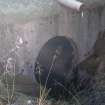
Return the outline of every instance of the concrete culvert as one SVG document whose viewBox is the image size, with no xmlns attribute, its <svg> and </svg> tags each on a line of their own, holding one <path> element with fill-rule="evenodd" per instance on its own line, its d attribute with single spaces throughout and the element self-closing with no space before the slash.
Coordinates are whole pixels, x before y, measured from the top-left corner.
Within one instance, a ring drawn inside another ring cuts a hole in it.
<svg viewBox="0 0 105 105">
<path fill-rule="evenodd" d="M 93 89 L 94 76 L 89 73 L 86 67 L 84 69 L 84 66 L 82 62 L 80 64 L 76 64 L 76 63 L 78 52 L 76 52 L 76 49 L 75 44 L 72 40 L 62 36 L 58 36 L 51 39 L 44 45 L 40 51 L 36 61 L 35 64 L 35 75 L 36 79 L 40 85 L 41 84 L 44 87 L 48 89 L 51 89 L 50 94 L 51 96 L 55 97 L 55 98 L 63 95 L 64 97 L 68 95 L 71 96 L 74 94 L 76 94 L 81 91 L 92 91 Z"/>
<path fill-rule="evenodd" d="M 42 85 L 48 89 L 51 89 L 51 95 L 56 96 L 58 96 L 62 94 L 63 93 L 68 93 L 68 85 L 72 82 L 74 78 L 73 71 L 74 66 L 76 62 L 75 62 L 77 54 L 76 49 L 74 42 L 70 39 L 65 38 L 67 37 L 60 36 L 58 36 L 51 39 L 44 45 L 40 51 L 36 61 L 35 64 L 35 76 L 38 82 Z"/>
</svg>

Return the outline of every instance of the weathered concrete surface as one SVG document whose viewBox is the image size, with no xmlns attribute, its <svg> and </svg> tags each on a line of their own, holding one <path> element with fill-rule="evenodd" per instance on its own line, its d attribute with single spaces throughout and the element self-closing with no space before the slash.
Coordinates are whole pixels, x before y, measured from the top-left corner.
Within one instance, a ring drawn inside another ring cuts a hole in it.
<svg viewBox="0 0 105 105">
<path fill-rule="evenodd" d="M 75 42 L 77 46 L 78 47 L 80 60 L 84 59 L 88 53 L 90 51 L 91 51 L 94 44 L 96 40 L 97 36 L 99 32 L 99 31 L 104 29 L 105 22 L 104 19 L 105 17 L 104 8 L 100 8 L 102 7 L 89 11 L 76 12 L 71 10 L 67 8 L 62 8 L 62 13 L 59 19 L 59 35 L 64 35 L 72 38 Z"/>
<path fill-rule="evenodd" d="M 40 49 L 46 41 L 52 37 L 56 36 L 57 34 L 57 23 L 55 18 L 57 17 L 55 16 L 51 16 L 53 17 L 40 18 L 34 21 L 31 21 L 27 23 L 17 23 L 15 24 L 11 23 L 7 23 L 1 24 L 1 30 L 0 28 L 1 36 L 0 41 L 1 39 L 0 44 L 0 57 L 2 61 L 2 58 L 5 58 L 5 56 L 9 55 L 9 57 L 14 56 L 14 51 L 10 56 L 9 52 L 16 47 L 16 43 L 17 37 L 22 37 L 20 38 L 24 39 L 22 40 L 27 42 L 27 44 L 21 45 L 19 49 L 17 50 L 15 55 L 17 59 L 20 66 L 21 67 L 25 65 L 23 64 L 33 64 L 35 62 L 35 58 L 36 58 L 38 53 Z"/>
<path fill-rule="evenodd" d="M 17 70 L 19 70 L 19 73 L 23 73 L 25 75 L 31 75 L 29 76 L 33 79 L 34 62 L 35 62 L 37 56 L 40 49 L 46 41 L 52 37 L 59 35 L 67 36 L 68 37 L 73 39 L 73 40 L 76 44 L 78 48 L 79 57 L 79 61 L 83 60 L 87 56 L 88 52 L 91 52 L 93 46 L 97 38 L 97 36 L 100 30 L 103 30 L 105 26 L 105 8 L 101 7 L 97 8 L 93 10 L 88 11 L 76 12 L 71 10 L 64 7 L 61 7 L 61 12 L 58 13 L 60 14 L 48 15 L 43 17 L 35 18 L 34 19 L 22 22 L 23 21 L 13 21 L 12 23 L 12 16 L 10 21 L 6 18 L 2 18 L 6 16 L 5 15 L 0 17 L 1 18 L 0 23 L 0 58 L 1 62 L 7 55 L 9 55 L 7 58 L 12 56 L 16 58 L 16 65 L 18 65 Z M 17 49 L 16 53 L 9 54 L 9 53 L 12 49 L 16 47 L 17 37 L 21 37 L 26 44 L 19 46 L 21 47 Z"/>
<path fill-rule="evenodd" d="M 1 61 L 6 60 L 10 57 L 11 59 L 11 57 L 15 58 L 16 62 L 16 73 L 17 73 L 22 77 L 24 77 L 20 79 L 25 83 L 26 79 L 23 78 L 26 77 L 27 77 L 27 82 L 25 90 L 23 84 L 21 84 L 21 81 L 19 84 L 17 83 L 16 90 L 17 90 L 21 91 L 23 88 L 24 92 L 32 93 L 33 91 L 30 90 L 35 90 L 35 94 L 38 88 L 39 90 L 38 86 L 36 86 L 34 75 L 34 64 L 37 56 L 40 49 L 45 43 L 49 39 L 57 35 L 57 21 L 56 23 L 57 16 L 50 16 L 52 17 L 40 18 L 36 20 L 24 23 L 10 23 L 3 21 L 2 25 L 1 23 L 0 26 L 0 57 Z M 15 47 L 16 49 L 17 43 L 18 45 L 17 40 L 19 37 L 23 39 L 23 42 L 27 42 L 24 44 L 20 45 L 18 49 L 14 52 L 10 54 L 11 50 L 12 51 Z M 20 80 L 18 76 L 15 77 Z M 33 81 L 35 82 L 32 82 Z"/>
</svg>

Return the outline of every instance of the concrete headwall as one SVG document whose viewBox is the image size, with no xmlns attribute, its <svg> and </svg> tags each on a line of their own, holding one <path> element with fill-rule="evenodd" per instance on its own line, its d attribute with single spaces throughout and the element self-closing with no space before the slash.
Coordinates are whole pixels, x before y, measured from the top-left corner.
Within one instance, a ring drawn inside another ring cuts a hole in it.
<svg viewBox="0 0 105 105">
<path fill-rule="evenodd" d="M 2 61 L 3 57 L 7 56 L 11 50 L 15 47 L 16 47 L 16 43 L 17 37 L 21 37 L 27 44 L 21 46 L 16 52 L 16 54 L 12 54 L 9 56 L 15 56 L 17 60 L 18 64 L 20 68 L 31 69 L 33 69 L 34 63 L 40 49 L 46 41 L 52 37 L 59 35 L 63 35 L 72 38 L 73 40 L 76 44 L 78 48 L 79 56 L 79 60 L 83 60 L 87 55 L 88 52 L 91 51 L 92 48 L 99 32 L 100 31 L 104 29 L 105 23 L 105 9 L 101 7 L 90 11 L 86 11 L 78 12 L 72 11 L 66 8 L 62 7 L 61 10 L 61 11 L 63 11 L 56 15 L 44 17 L 36 18 L 35 19 L 31 21 L 32 20 L 23 23 L 19 22 L 15 22 L 1 21 L 0 26 L 0 57 Z"/>
</svg>

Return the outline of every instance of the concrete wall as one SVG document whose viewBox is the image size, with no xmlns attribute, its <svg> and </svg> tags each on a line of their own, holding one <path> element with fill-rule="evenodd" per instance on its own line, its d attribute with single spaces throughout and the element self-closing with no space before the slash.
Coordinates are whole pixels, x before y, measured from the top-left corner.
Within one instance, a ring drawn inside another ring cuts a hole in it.
<svg viewBox="0 0 105 105">
<path fill-rule="evenodd" d="M 36 20 L 26 22 L 24 23 L 15 22 L 15 23 L 4 21 L 1 22 L 0 27 L 0 59 L 2 62 L 5 58 L 6 61 L 8 57 L 11 57 L 16 58 L 16 63 L 20 73 L 23 68 L 25 70 L 24 73 L 24 74 L 33 76 L 33 70 L 35 61 L 39 51 L 43 45 L 44 45 L 46 41 L 52 37 L 56 36 L 58 32 L 58 23 L 57 25 L 58 16 L 56 15 L 53 16 L 45 17 L 41 17 L 34 19 Z M 14 49 L 15 49 L 18 44 L 17 39 L 19 39 L 19 37 L 23 39 L 23 42 L 27 42 L 27 43 L 20 45 L 15 52 L 11 53 L 10 52 Z"/>
<path fill-rule="evenodd" d="M 69 37 L 73 39 L 76 44 L 78 48 L 79 54 L 79 59 L 80 61 L 84 59 L 84 58 L 88 56 L 88 52 L 91 52 L 95 41 L 96 41 L 98 33 L 102 30 L 105 29 L 105 9 L 101 7 L 97 8 L 93 10 L 85 11 L 80 12 L 72 11 L 70 9 L 62 7 L 62 13 L 59 19 L 59 35 L 64 35 Z"/>
<path fill-rule="evenodd" d="M 24 69 L 27 71 L 29 71 L 29 73 L 26 72 L 26 74 L 28 74 L 32 75 L 33 73 L 33 71 L 34 63 L 40 49 L 46 41 L 52 37 L 59 35 L 63 35 L 72 38 L 76 44 L 78 48 L 79 55 L 79 59 L 80 61 L 84 59 L 89 51 L 91 51 L 92 48 L 99 32 L 100 30 L 104 29 L 105 23 L 105 9 L 101 8 L 99 8 L 89 11 L 85 11 L 78 13 L 74 11 L 72 11 L 66 8 L 62 7 L 61 10 L 62 11 L 60 14 L 52 16 L 38 18 L 31 21 L 31 20 L 27 22 L 23 23 L 16 22 L 14 23 L 3 20 L 1 21 L 0 26 L 0 57 L 2 61 L 3 57 L 7 56 L 9 53 L 16 45 L 17 36 L 21 37 L 23 40 L 27 42 L 27 44 L 21 46 L 16 52 L 16 54 L 12 54 L 8 56 L 15 56 L 17 60 L 17 65 L 19 65 L 19 68 Z M 29 70 L 29 69 L 32 71 L 31 73 Z"/>
</svg>

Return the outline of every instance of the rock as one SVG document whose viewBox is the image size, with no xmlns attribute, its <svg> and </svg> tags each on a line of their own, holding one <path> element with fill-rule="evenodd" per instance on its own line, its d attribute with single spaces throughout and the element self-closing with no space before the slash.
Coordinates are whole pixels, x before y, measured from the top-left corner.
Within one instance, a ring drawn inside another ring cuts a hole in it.
<svg viewBox="0 0 105 105">
<path fill-rule="evenodd" d="M 20 93 L 17 93 L 15 97 L 16 97 L 15 102 L 12 104 L 10 105 L 35 105 L 36 101 L 37 100 L 33 100 L 35 99 L 31 97 Z M 8 103 L 7 105 L 9 105 Z"/>
</svg>

